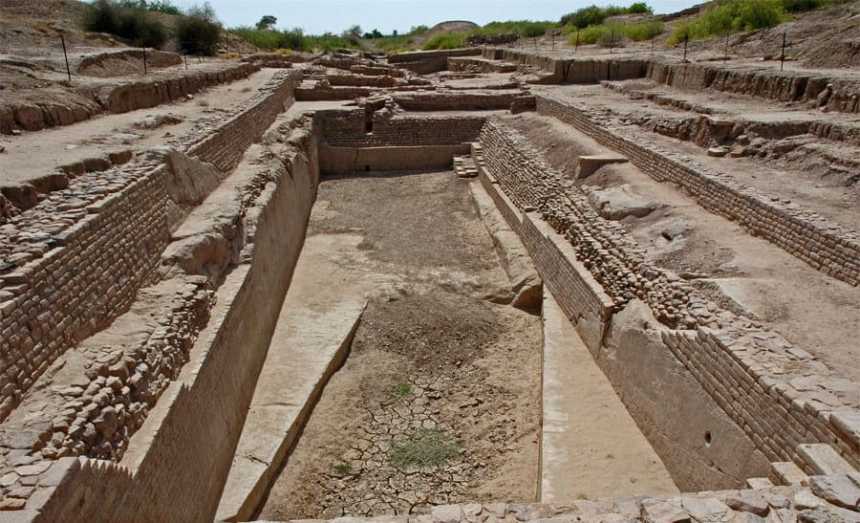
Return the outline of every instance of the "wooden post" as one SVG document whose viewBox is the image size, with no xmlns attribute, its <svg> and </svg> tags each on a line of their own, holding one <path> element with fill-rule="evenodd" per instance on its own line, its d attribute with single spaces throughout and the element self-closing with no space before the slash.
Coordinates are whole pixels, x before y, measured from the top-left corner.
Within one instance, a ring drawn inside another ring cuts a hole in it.
<svg viewBox="0 0 860 523">
<path fill-rule="evenodd" d="M 724 62 L 728 60 L 729 42 L 729 34 L 727 31 L 726 36 L 725 43 Z"/>
<path fill-rule="evenodd" d="M 787 31 L 784 31 L 782 41 L 782 48 L 780 60 L 780 71 L 783 71 L 784 67 L 785 55 L 786 41 L 787 35 Z"/>
<path fill-rule="evenodd" d="M 143 61 L 144 75 L 147 75 L 148 73 L 147 68 L 147 64 L 146 47 L 144 47 L 143 50 Z"/>
<path fill-rule="evenodd" d="M 687 48 L 689 37 L 690 36 L 686 35 L 685 34 L 684 43 L 683 62 L 686 63 L 687 61 Z"/>
<path fill-rule="evenodd" d="M 188 64 L 187 53 L 184 57 L 185 69 L 188 70 Z"/>
<path fill-rule="evenodd" d="M 71 77 L 70 68 L 65 41 L 63 35 L 60 35 L 61 41 L 62 46 L 64 54 L 65 62 L 67 70 L 67 74 L 69 83 L 71 83 Z"/>
</svg>

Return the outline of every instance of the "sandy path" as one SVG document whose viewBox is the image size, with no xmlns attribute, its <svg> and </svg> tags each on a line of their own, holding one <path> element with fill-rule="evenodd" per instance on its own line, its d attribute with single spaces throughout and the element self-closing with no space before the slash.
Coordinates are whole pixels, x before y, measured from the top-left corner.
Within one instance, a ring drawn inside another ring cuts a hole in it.
<svg viewBox="0 0 860 523">
<path fill-rule="evenodd" d="M 103 157 L 106 153 L 127 150 L 140 150 L 163 145 L 171 138 L 185 135 L 199 123 L 235 109 L 256 94 L 258 90 L 277 73 L 278 69 L 263 69 L 249 77 L 233 83 L 216 86 L 196 94 L 193 99 L 120 114 L 110 114 L 81 122 L 74 125 L 48 129 L 16 136 L 4 136 L 2 141 L 7 150 L 2 156 L 2 168 L 0 172 L 0 184 L 19 183 L 49 174 L 58 167 L 88 158 Z M 154 117 L 167 115 L 176 116 L 181 122 L 152 129 L 134 128 L 135 124 L 150 116 Z"/>
</svg>

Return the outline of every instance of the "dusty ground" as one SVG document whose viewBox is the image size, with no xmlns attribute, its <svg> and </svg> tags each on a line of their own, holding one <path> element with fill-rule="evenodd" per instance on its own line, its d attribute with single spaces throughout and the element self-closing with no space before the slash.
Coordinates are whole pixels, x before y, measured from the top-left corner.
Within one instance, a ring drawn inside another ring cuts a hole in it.
<svg viewBox="0 0 860 523">
<path fill-rule="evenodd" d="M 278 70 L 264 69 L 242 80 L 210 88 L 195 95 L 192 100 L 186 100 L 120 114 L 109 114 L 69 126 L 53 128 L 17 136 L 3 136 L 1 140 L 6 149 L 3 155 L 4 170 L 0 178 L 2 184 L 22 182 L 49 174 L 58 167 L 86 159 L 102 157 L 107 153 L 128 150 L 138 151 L 158 146 L 167 145 L 172 141 L 187 134 L 196 126 L 201 126 L 230 112 L 255 95 Z"/>
<path fill-rule="evenodd" d="M 540 318 L 484 300 L 505 283 L 493 246 L 470 201 L 467 183 L 447 173 L 340 178 L 323 182 L 310 228 L 309 246 L 319 239 L 344 237 L 356 250 L 342 252 L 342 270 L 376 284 L 346 364 L 331 380 L 260 516 L 269 519 L 304 518 L 415 512 L 425 510 L 431 505 L 470 500 L 536 500 L 540 415 Z M 378 194 L 387 195 L 382 206 Z"/>
<path fill-rule="evenodd" d="M 656 181 L 629 164 L 603 167 L 583 183 L 586 191 L 597 191 L 624 186 L 634 200 L 652 204 L 653 210 L 643 217 L 629 216 L 620 219 L 649 257 L 658 264 L 691 281 L 711 299 L 738 313 L 759 319 L 797 345 L 815 355 L 850 379 L 860 379 L 860 371 L 856 364 L 860 351 L 854 339 L 860 330 L 860 289 L 827 276 L 765 240 L 753 237 L 738 225 L 708 212 L 676 188 Z M 550 164 L 565 172 L 572 172 L 577 154 L 605 154 L 605 149 L 574 129 L 553 119 L 534 115 L 522 115 L 509 120 L 542 151 Z M 631 201 L 625 201 L 622 206 L 632 206 Z"/>
</svg>

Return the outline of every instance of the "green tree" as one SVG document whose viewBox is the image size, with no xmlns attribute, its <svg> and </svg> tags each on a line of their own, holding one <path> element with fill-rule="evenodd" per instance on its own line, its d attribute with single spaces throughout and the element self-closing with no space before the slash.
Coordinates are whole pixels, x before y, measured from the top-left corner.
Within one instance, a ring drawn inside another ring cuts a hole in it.
<svg viewBox="0 0 860 523">
<path fill-rule="evenodd" d="M 257 29 L 264 30 L 270 30 L 274 27 L 277 22 L 277 17 L 270 15 L 263 15 L 256 25 Z"/>
</svg>

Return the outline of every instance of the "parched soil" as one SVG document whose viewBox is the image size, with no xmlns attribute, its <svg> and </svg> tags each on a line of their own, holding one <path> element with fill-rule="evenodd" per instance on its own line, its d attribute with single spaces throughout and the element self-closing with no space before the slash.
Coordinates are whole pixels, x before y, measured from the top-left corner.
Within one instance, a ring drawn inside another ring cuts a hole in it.
<svg viewBox="0 0 860 523">
<path fill-rule="evenodd" d="M 368 273 L 375 282 L 388 279 L 398 282 L 398 290 L 371 298 L 355 335 L 348 360 L 329 382 L 299 441 L 261 511 L 260 518 L 276 520 L 427 512 L 432 505 L 472 501 L 536 501 L 541 410 L 540 397 L 541 326 L 539 318 L 508 306 L 492 304 L 481 295 L 499 267 L 492 243 L 470 204 L 468 186 L 448 172 L 402 176 L 375 176 L 324 181 L 320 189 L 321 211 L 313 216 L 310 231 L 316 235 L 363 234 L 365 239 L 356 246 L 362 253 L 348 262 L 357 279 Z M 451 285 L 451 281 L 467 281 L 472 275 L 469 285 Z M 448 257 L 460 260 L 448 265 Z"/>
</svg>

